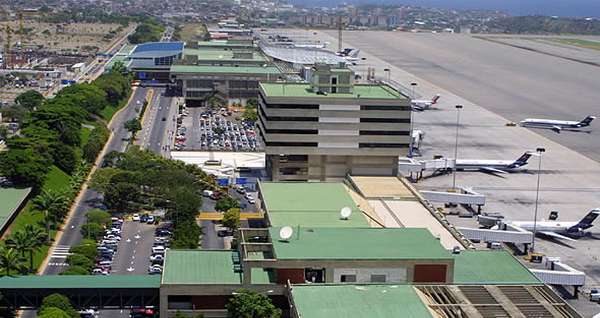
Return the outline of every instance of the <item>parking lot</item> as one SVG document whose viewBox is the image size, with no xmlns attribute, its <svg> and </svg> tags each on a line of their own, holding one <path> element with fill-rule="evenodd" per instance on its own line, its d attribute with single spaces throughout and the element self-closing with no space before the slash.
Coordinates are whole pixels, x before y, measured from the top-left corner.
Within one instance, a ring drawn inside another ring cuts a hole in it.
<svg viewBox="0 0 600 318">
<path fill-rule="evenodd" d="M 253 123 L 242 120 L 239 113 L 223 108 L 216 110 L 211 110 L 206 107 L 194 108 L 184 108 L 178 113 L 178 126 L 174 149 L 179 150 L 229 151 L 244 152 L 254 152 L 261 151 L 262 147 Z"/>
<path fill-rule="evenodd" d="M 96 266 L 92 273 L 96 275 L 108 275 L 113 274 L 124 275 L 128 275 L 158 274 L 162 273 L 162 265 L 164 258 L 165 249 L 169 247 L 171 234 L 171 225 L 168 223 L 164 223 L 157 226 L 155 221 L 152 216 L 135 214 L 125 220 L 115 218 L 110 229 L 107 230 L 106 235 L 98 242 L 98 256 Z"/>
</svg>

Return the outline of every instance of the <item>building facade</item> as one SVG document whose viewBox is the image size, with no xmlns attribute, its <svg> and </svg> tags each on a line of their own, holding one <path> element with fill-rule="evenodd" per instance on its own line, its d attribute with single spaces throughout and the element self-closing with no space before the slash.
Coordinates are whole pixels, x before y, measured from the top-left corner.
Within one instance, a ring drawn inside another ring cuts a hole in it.
<svg viewBox="0 0 600 318">
<path fill-rule="evenodd" d="M 346 68 L 324 65 L 316 65 L 307 72 L 308 83 L 261 83 L 259 98 L 259 129 L 266 147 L 267 171 L 274 181 L 282 180 L 317 180 L 326 181 L 341 180 L 348 173 L 356 175 L 397 175 L 398 156 L 407 155 L 410 139 L 410 102 L 408 98 L 387 85 L 380 84 L 354 85 L 354 73 Z"/>
</svg>

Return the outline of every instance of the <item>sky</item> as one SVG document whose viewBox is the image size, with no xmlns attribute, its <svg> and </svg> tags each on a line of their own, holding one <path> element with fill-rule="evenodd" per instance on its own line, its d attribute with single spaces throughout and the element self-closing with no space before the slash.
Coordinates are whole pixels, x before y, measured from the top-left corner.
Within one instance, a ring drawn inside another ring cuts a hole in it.
<svg viewBox="0 0 600 318">
<path fill-rule="evenodd" d="M 600 17 L 600 0 L 345 0 L 292 0 L 295 4 L 318 5 L 347 2 L 352 3 L 382 3 L 405 4 L 454 9 L 478 9 L 499 10 L 514 15 L 533 15 L 538 14 L 542 15 L 555 16 Z"/>
</svg>

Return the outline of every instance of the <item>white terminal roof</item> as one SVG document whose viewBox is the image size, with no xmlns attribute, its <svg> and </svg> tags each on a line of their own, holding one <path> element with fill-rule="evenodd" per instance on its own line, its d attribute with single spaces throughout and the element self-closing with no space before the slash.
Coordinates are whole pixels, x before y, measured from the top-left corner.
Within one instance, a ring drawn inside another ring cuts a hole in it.
<svg viewBox="0 0 600 318">
<path fill-rule="evenodd" d="M 333 64 L 346 63 L 345 59 L 336 55 L 332 52 L 320 49 L 312 48 L 298 48 L 275 46 L 261 45 L 261 48 L 265 54 L 273 58 L 291 63 L 298 64 L 311 65 L 317 63 Z"/>
</svg>

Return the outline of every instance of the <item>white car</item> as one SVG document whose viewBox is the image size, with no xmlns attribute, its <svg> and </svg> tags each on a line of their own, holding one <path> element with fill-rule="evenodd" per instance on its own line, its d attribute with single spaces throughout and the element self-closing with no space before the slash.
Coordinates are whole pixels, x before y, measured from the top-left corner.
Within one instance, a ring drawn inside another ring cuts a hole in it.
<svg viewBox="0 0 600 318">
<path fill-rule="evenodd" d="M 164 260 L 164 256 L 160 254 L 150 255 L 150 260 L 153 261 Z"/>
<path fill-rule="evenodd" d="M 152 247 L 152 253 L 157 254 L 164 254 L 165 252 L 165 247 L 163 246 L 156 246 Z"/>
<path fill-rule="evenodd" d="M 154 216 L 151 215 L 147 217 L 147 219 L 146 223 L 148 224 L 152 224 L 156 221 L 155 220 Z"/>
<path fill-rule="evenodd" d="M 140 221 L 140 215 L 136 213 L 134 215 L 133 213 L 132 220 L 135 221 Z"/>
<path fill-rule="evenodd" d="M 107 240 L 113 240 L 120 241 L 121 239 L 121 237 L 117 235 L 115 235 L 109 234 L 111 235 L 107 235 L 102 239 Z"/>
</svg>

